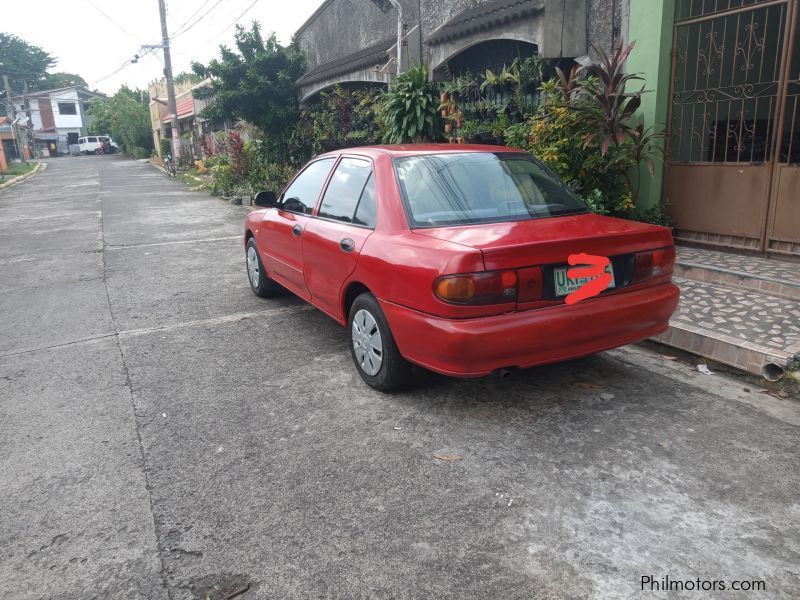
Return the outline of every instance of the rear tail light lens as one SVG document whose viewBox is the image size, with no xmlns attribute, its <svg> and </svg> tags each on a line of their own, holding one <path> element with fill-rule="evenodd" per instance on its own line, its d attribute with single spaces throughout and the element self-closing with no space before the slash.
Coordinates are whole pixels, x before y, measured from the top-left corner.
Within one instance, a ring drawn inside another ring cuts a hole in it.
<svg viewBox="0 0 800 600">
<path fill-rule="evenodd" d="M 522 303 L 541 300 L 543 295 L 543 274 L 540 266 L 523 268 L 518 270 L 519 280 L 518 302 Z"/>
<path fill-rule="evenodd" d="M 517 298 L 519 279 L 516 270 L 505 270 L 477 273 L 450 275 L 437 278 L 434 283 L 434 293 L 440 299 L 449 303 L 463 305 L 485 305 L 515 302 Z"/>
<path fill-rule="evenodd" d="M 675 260 L 675 250 L 674 246 L 671 246 L 663 248 L 649 251 L 641 252 L 635 254 L 635 266 L 634 270 L 633 283 L 639 282 L 657 276 L 671 273 L 673 269 Z"/>
</svg>

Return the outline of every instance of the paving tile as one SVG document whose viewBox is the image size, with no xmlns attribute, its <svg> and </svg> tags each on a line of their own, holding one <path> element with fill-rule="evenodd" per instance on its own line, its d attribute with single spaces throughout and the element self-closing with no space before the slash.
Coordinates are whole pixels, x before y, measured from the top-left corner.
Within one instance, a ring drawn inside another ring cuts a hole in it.
<svg viewBox="0 0 800 600">
<path fill-rule="evenodd" d="M 681 289 L 681 300 L 679 308 L 671 321 L 677 326 L 690 325 L 719 333 L 760 346 L 782 350 L 791 345 L 800 343 L 800 306 L 797 301 L 769 296 L 759 292 L 741 289 L 732 289 L 707 283 L 703 283 L 675 277 L 675 282 Z M 697 312 L 696 307 L 711 303 L 711 311 L 708 315 Z"/>
<path fill-rule="evenodd" d="M 671 328 L 659 338 L 659 342 L 759 374 L 765 362 L 773 360 L 767 356 L 775 351 L 779 355 L 796 353 L 800 357 L 800 301 L 774 297 L 761 292 L 739 288 L 733 288 L 676 277 L 674 281 L 681 289 L 681 299 L 678 309 L 671 319 Z M 783 365 L 787 360 L 778 356 L 773 361 Z"/>
<path fill-rule="evenodd" d="M 699 265 L 708 269 L 718 269 L 790 286 L 791 287 L 800 288 L 800 265 L 794 262 L 735 254 L 711 250 L 678 246 L 677 251 L 678 261 L 690 272 Z M 770 288 L 771 293 L 777 293 L 776 288 Z"/>
</svg>

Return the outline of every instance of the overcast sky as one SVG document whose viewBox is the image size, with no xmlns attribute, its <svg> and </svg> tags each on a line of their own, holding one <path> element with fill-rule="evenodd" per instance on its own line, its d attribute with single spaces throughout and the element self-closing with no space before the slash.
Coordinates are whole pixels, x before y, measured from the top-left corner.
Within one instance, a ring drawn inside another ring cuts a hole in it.
<svg viewBox="0 0 800 600">
<path fill-rule="evenodd" d="M 161 52 L 151 53 L 136 64 L 129 64 L 117 73 L 111 75 L 134 55 L 142 44 L 160 44 L 161 33 L 157 0 L 38 0 L 4 7 L 0 21 L 0 31 L 14 34 L 44 49 L 59 60 L 54 70 L 80 74 L 94 88 L 106 93 L 114 93 L 123 82 L 134 87 L 146 88 L 148 82 L 162 76 L 163 60 Z M 295 30 L 321 5 L 323 0 L 167 0 L 167 19 L 172 48 L 173 70 L 175 74 L 188 69 L 192 60 L 203 62 L 218 55 L 218 47 L 222 42 L 232 46 L 234 22 L 249 23 L 254 19 L 261 23 L 265 34 L 274 31 L 282 43 L 288 43 Z"/>
</svg>

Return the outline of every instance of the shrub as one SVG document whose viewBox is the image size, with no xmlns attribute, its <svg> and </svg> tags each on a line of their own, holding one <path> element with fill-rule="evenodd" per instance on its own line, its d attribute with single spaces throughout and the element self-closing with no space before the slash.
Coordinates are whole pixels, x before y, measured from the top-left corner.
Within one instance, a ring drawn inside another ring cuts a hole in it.
<svg viewBox="0 0 800 600">
<path fill-rule="evenodd" d="M 130 153 L 133 158 L 138 159 L 144 159 L 149 158 L 151 154 L 151 150 L 136 146 L 130 149 Z"/>
<path fill-rule="evenodd" d="M 439 141 L 443 138 L 444 123 L 439 109 L 440 101 L 438 84 L 429 80 L 427 66 L 421 65 L 400 74 L 390 83 L 388 91 L 384 93 L 381 99 L 382 105 L 382 114 L 386 129 L 384 135 L 385 141 L 396 144 Z"/>
<path fill-rule="evenodd" d="M 530 129 L 528 149 L 552 168 L 596 212 L 621 216 L 633 216 L 641 165 L 646 164 L 652 174 L 654 158 L 660 153 L 659 136 L 631 118 L 640 104 L 642 91 L 627 92 L 626 87 L 641 77 L 624 73 L 624 63 L 634 44 L 624 47 L 620 43 L 609 56 L 596 48 L 601 57 L 601 64 L 585 69 L 574 69 L 567 75 L 557 68 L 558 77 L 543 84 L 540 89 L 543 101 L 535 116 L 529 121 Z"/>
</svg>

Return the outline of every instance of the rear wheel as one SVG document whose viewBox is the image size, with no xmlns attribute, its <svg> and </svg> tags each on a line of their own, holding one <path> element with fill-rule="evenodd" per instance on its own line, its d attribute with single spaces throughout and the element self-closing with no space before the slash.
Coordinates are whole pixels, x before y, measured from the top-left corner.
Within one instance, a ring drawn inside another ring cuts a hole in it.
<svg viewBox="0 0 800 600">
<path fill-rule="evenodd" d="M 354 300 L 350 310 L 348 324 L 348 334 L 352 358 L 361 377 L 372 388 L 382 391 L 388 391 L 396 389 L 407 383 L 410 376 L 411 366 L 399 353 L 387 321 L 375 297 L 369 293 L 363 293 Z"/>
<path fill-rule="evenodd" d="M 248 241 L 246 252 L 246 263 L 249 283 L 253 292 L 260 297 L 269 297 L 277 295 L 281 291 L 281 286 L 267 276 L 260 258 L 255 240 L 252 236 Z"/>
</svg>

